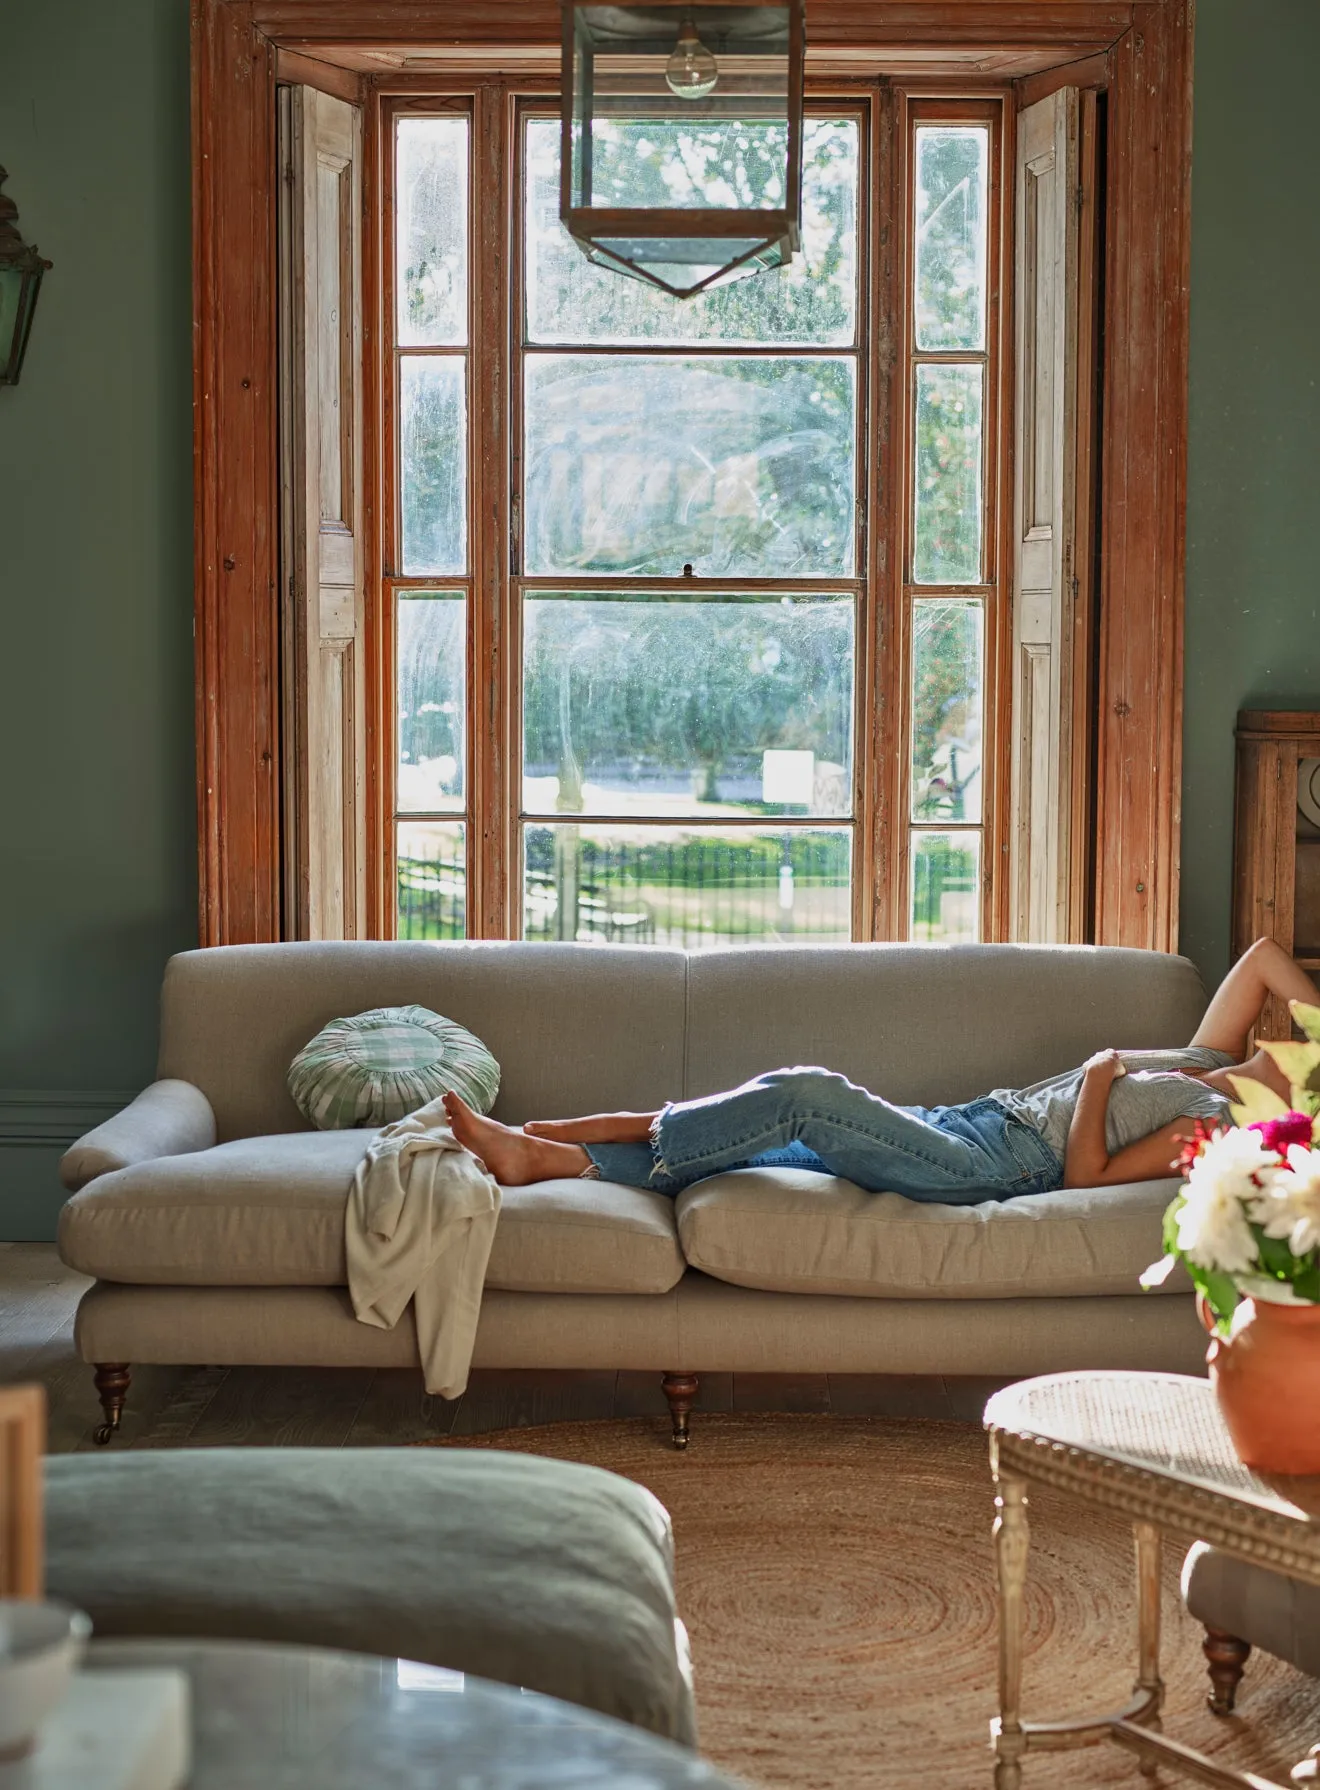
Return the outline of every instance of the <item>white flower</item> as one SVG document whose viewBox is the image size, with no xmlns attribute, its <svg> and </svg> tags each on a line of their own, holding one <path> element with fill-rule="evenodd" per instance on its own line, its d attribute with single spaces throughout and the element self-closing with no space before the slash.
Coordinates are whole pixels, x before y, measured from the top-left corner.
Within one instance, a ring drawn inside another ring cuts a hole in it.
<svg viewBox="0 0 1320 1790">
<path fill-rule="evenodd" d="M 1233 1129 L 1218 1133 L 1192 1165 L 1184 1189 L 1184 1203 L 1175 1219 L 1178 1251 L 1195 1266 L 1228 1274 L 1246 1273 L 1258 1267 L 1255 1241 L 1249 1225 L 1248 1208 L 1262 1197 L 1262 1181 L 1280 1164 L 1279 1154 L 1262 1146 L 1259 1134 L 1249 1129 Z"/>
<path fill-rule="evenodd" d="M 1269 1238 L 1286 1239 L 1294 1256 L 1304 1256 L 1320 1245 L 1320 1152 L 1299 1144 L 1291 1144 L 1287 1150 L 1288 1169 L 1271 1174 L 1265 1181 L 1263 1191 L 1252 1203 L 1251 1218 L 1262 1227 Z"/>
</svg>

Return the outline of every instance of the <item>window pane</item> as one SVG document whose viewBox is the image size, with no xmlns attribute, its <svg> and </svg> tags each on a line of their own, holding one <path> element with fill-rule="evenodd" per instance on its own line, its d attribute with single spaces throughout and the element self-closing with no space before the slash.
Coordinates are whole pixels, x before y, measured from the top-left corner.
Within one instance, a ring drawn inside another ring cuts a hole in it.
<svg viewBox="0 0 1320 1790">
<path fill-rule="evenodd" d="M 528 813 L 845 815 L 851 813 L 854 607 L 851 598 L 785 598 L 753 601 L 527 599 L 524 608 L 524 808 Z"/>
<path fill-rule="evenodd" d="M 913 604 L 912 816 L 920 821 L 979 821 L 982 817 L 981 784 L 983 675 L 983 604 L 977 599 L 920 599 Z"/>
<path fill-rule="evenodd" d="M 912 835 L 911 866 L 911 939 L 920 942 L 975 942 L 980 937 L 980 871 L 981 835 L 974 830 L 943 833 L 920 832 Z"/>
<path fill-rule="evenodd" d="M 984 349 L 986 336 L 986 240 L 988 132 L 984 127 L 921 127 L 916 132 L 915 253 L 915 336 L 919 350 Z"/>
<path fill-rule="evenodd" d="M 834 576 L 852 571 L 855 414 L 855 376 L 851 359 L 536 355 L 528 358 L 526 382 L 526 569 L 533 574 L 570 574 L 577 571 L 678 575 L 686 562 L 705 576 Z"/>
<path fill-rule="evenodd" d="M 858 187 L 858 129 L 851 120 L 808 119 L 805 124 L 801 251 L 788 267 L 738 280 L 684 301 L 590 263 L 559 222 L 559 121 L 533 117 L 526 126 L 525 207 L 528 340 L 546 343 L 588 343 L 717 341 L 735 344 L 794 342 L 828 345 L 851 343 L 855 330 Z M 679 127 L 650 121 L 645 140 L 650 155 L 665 133 L 672 136 Z M 730 130 L 747 140 L 743 155 L 750 158 L 755 144 L 744 126 L 712 123 L 710 129 Z M 627 150 L 638 163 L 647 161 L 631 138 Z"/>
<path fill-rule="evenodd" d="M 397 228 L 396 245 L 397 338 L 400 345 L 462 345 L 467 341 L 468 123 L 464 117 L 400 119 L 397 129 Z"/>
<path fill-rule="evenodd" d="M 456 822 L 404 822 L 397 827 L 397 936 L 402 939 L 450 939 L 466 937 L 466 891 L 465 826 Z"/>
<path fill-rule="evenodd" d="M 981 468 L 982 436 L 982 367 L 922 364 L 916 368 L 916 446 L 913 581 L 924 584 L 980 582 L 981 567 L 982 499 Z"/>
<path fill-rule="evenodd" d="M 410 575 L 453 574 L 466 570 L 466 442 L 465 359 L 459 356 L 403 356 L 401 362 L 400 385 L 403 572 Z"/>
<path fill-rule="evenodd" d="M 527 938 L 656 944 L 694 948 L 762 942 L 837 943 L 851 939 L 851 830 L 647 827 L 532 825 L 524 830 L 524 933 Z"/>
<path fill-rule="evenodd" d="M 466 627 L 464 597 L 451 595 L 399 593 L 396 614 L 396 677 L 398 732 L 398 760 L 396 778 L 396 809 L 401 812 L 463 812 L 464 804 Z"/>
</svg>

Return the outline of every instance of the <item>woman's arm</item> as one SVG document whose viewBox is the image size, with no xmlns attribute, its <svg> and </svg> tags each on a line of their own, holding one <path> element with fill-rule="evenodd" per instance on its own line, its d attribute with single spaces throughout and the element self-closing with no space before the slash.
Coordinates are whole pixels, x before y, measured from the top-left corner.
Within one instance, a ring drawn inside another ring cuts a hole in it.
<svg viewBox="0 0 1320 1790">
<path fill-rule="evenodd" d="M 1320 989 L 1274 940 L 1258 939 L 1233 966 L 1215 994 L 1191 1044 L 1227 1052 L 1240 1061 L 1246 1058 L 1249 1034 L 1259 1018 L 1266 998 L 1272 993 L 1284 1001 L 1298 1000 L 1320 1005 Z"/>
<path fill-rule="evenodd" d="M 1105 1051 L 1088 1060 L 1067 1140 L 1063 1186 L 1067 1188 L 1112 1185 L 1162 1178 L 1170 1174 L 1184 1143 L 1195 1135 L 1195 1122 L 1192 1118 L 1179 1119 L 1111 1156 L 1108 1152 L 1106 1138 L 1107 1109 L 1113 1081 L 1123 1069 L 1118 1051 Z"/>
</svg>

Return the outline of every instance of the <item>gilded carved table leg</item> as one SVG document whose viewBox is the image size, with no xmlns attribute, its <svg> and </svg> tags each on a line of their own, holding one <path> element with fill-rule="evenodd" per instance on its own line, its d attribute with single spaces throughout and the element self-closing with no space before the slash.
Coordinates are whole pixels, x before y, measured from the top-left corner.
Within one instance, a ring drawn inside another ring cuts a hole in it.
<svg viewBox="0 0 1320 1790">
<path fill-rule="evenodd" d="M 1021 1727 L 1022 1623 L 1029 1540 L 1026 1483 L 1021 1479 L 1001 1473 L 996 1474 L 996 1516 L 993 1529 L 999 1584 L 999 1718 L 994 1730 L 995 1761 L 994 1790 L 1019 1790 L 1021 1783 L 1021 1757 L 1026 1749 L 1026 1737 Z"/>
<path fill-rule="evenodd" d="M 1141 1724 L 1158 1731 L 1161 1726 L 1160 1711 L 1164 1689 L 1160 1675 L 1161 1607 L 1161 1533 L 1152 1523 L 1138 1521 L 1133 1525 L 1136 1559 L 1138 1650 L 1138 1672 L 1135 1690 L 1152 1698 L 1152 1712 Z M 1154 1777 L 1159 1769 L 1157 1760 L 1143 1757 L 1140 1764 L 1143 1776 Z"/>
</svg>

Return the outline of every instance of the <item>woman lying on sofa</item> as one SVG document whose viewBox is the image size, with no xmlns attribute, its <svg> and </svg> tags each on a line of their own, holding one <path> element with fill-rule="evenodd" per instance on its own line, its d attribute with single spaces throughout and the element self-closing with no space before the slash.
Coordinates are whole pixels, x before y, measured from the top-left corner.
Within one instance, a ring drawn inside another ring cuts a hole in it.
<svg viewBox="0 0 1320 1790">
<path fill-rule="evenodd" d="M 625 1112 L 529 1123 L 520 1130 L 477 1115 L 455 1094 L 444 1097 L 454 1134 L 507 1187 L 583 1175 L 675 1194 L 695 1181 L 740 1167 L 795 1167 L 836 1175 L 870 1191 L 888 1191 L 935 1203 L 968 1203 L 1072 1187 L 1140 1182 L 1168 1176 L 1198 1120 L 1227 1122 L 1234 1075 L 1253 1078 L 1286 1095 L 1286 1082 L 1263 1050 L 1246 1057 L 1248 1036 L 1268 995 L 1320 1004 L 1320 990 L 1277 944 L 1262 938 L 1231 968 L 1186 1050 L 1097 1053 L 1081 1067 L 1022 1089 L 1000 1089 L 967 1104 L 930 1108 L 895 1105 L 822 1067 L 778 1069 L 729 1091 L 643 1113 Z"/>
</svg>

